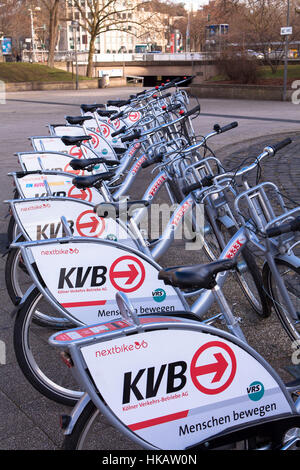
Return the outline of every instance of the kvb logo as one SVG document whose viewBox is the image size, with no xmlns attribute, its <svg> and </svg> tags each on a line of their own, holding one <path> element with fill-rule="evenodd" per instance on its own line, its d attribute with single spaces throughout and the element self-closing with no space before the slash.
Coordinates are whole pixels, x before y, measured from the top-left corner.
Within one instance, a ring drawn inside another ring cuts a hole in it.
<svg viewBox="0 0 300 470">
<path fill-rule="evenodd" d="M 81 213 L 77 218 L 76 223 L 76 227 L 79 235 L 87 237 L 100 237 L 105 229 L 105 219 L 96 216 L 93 210 L 88 210 Z"/>
<path fill-rule="evenodd" d="M 100 124 L 100 131 L 101 135 L 102 135 L 106 138 L 108 138 L 110 135 L 110 129 L 108 125 L 104 124 Z M 99 132 L 99 129 L 96 130 Z"/>
<path fill-rule="evenodd" d="M 111 283 L 116 290 L 121 291 L 126 293 L 130 293 L 135 291 L 139 289 L 143 284 L 145 279 L 145 268 L 142 262 L 137 258 L 133 256 L 127 256 L 127 255 L 119 258 L 114 261 L 110 267 L 109 276 Z"/>
<path fill-rule="evenodd" d="M 100 142 L 99 138 L 96 134 L 92 133 L 88 134 L 92 137 L 92 145 L 94 149 L 98 148 Z"/>
<path fill-rule="evenodd" d="M 118 119 L 112 121 L 109 119 L 107 120 L 108 124 L 112 125 L 114 128 L 118 130 L 120 127 L 121 121 Z"/>
<path fill-rule="evenodd" d="M 104 266 L 89 266 L 87 267 L 82 267 L 60 268 L 59 278 L 58 283 L 58 289 L 62 289 L 66 288 L 73 289 L 82 288 L 87 285 L 91 287 L 100 287 L 106 283 L 106 278 L 107 268 Z"/>
<path fill-rule="evenodd" d="M 76 146 L 72 146 L 69 150 L 68 154 L 75 157 L 80 158 L 84 157 L 83 156 L 83 154 L 80 148 Z"/>
<path fill-rule="evenodd" d="M 128 117 L 131 122 L 136 122 L 141 118 L 141 114 L 138 112 L 134 112 L 130 113 Z"/>
<path fill-rule="evenodd" d="M 147 368 L 143 368 L 135 372 L 129 371 L 124 373 L 123 384 L 123 392 L 122 405 L 126 404 L 135 399 L 139 401 L 142 400 L 155 397 L 159 394 L 167 394 L 177 392 L 183 389 L 190 378 L 195 388 L 199 391 L 207 395 L 211 395 L 220 393 L 227 389 L 232 383 L 236 373 L 236 359 L 233 351 L 228 345 L 220 341 L 212 341 L 201 346 L 194 354 L 190 364 L 186 361 L 180 360 L 163 364 L 160 366 L 151 366 Z"/>
<path fill-rule="evenodd" d="M 63 171 L 73 174 L 77 176 L 83 176 L 85 172 L 83 171 L 85 170 L 74 170 L 70 165 L 70 163 L 66 163 L 68 164 L 64 167 Z"/>
<path fill-rule="evenodd" d="M 93 201 L 92 200 L 92 192 L 90 188 L 88 188 L 84 190 L 76 188 L 76 186 L 71 186 L 67 194 L 67 196 L 72 198 L 79 199 L 89 202 Z"/>
<path fill-rule="evenodd" d="M 59 222 L 49 222 L 45 224 L 38 224 L 36 230 L 36 240 L 47 239 L 57 238 L 59 236 L 65 236 L 67 235 L 64 229 L 64 227 L 61 221 Z M 72 233 L 74 233 L 74 223 L 72 220 L 68 220 L 67 222 Z"/>
</svg>

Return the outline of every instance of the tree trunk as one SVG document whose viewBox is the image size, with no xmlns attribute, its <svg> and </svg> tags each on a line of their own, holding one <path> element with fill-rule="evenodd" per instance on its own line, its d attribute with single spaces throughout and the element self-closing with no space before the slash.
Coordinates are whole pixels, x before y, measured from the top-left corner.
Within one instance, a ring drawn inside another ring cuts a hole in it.
<svg viewBox="0 0 300 470">
<path fill-rule="evenodd" d="M 93 76 L 93 57 L 95 50 L 95 43 L 96 35 L 91 35 L 91 37 L 89 47 L 88 62 L 86 75 L 87 77 L 92 78 Z"/>
<path fill-rule="evenodd" d="M 58 18 L 59 0 L 54 0 L 49 12 L 49 44 L 48 65 L 50 67 L 54 67 L 54 56 L 58 35 Z"/>
</svg>

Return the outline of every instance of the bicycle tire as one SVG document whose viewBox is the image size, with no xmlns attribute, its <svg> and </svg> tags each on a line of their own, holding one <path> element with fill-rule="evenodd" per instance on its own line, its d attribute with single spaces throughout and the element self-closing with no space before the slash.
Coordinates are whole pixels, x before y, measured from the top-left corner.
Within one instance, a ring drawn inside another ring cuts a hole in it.
<svg viewBox="0 0 300 470">
<path fill-rule="evenodd" d="M 106 438 L 101 440 L 101 435 L 99 436 L 101 429 L 94 435 L 98 438 L 95 443 L 95 437 L 92 442 L 92 448 L 87 449 L 83 448 L 86 438 L 94 423 L 99 427 L 103 426 L 99 421 L 104 418 L 91 400 L 90 400 L 83 409 L 70 434 L 65 435 L 62 445 L 62 450 L 125 450 L 142 450 L 142 446 L 139 446 L 119 432 L 116 428 L 112 427 L 112 439 L 118 443 L 112 443 L 107 430 L 107 423 L 103 424 L 105 432 L 101 434 Z M 96 445 L 100 442 L 100 446 Z"/>
<path fill-rule="evenodd" d="M 7 231 L 8 246 L 15 240 L 17 233 L 17 228 L 18 228 L 13 215 L 11 215 L 9 221 Z"/>
<path fill-rule="evenodd" d="M 274 310 L 284 329 L 291 340 L 296 341 L 300 339 L 300 274 L 299 270 L 289 263 L 278 260 L 274 260 L 279 273 L 287 289 L 290 298 L 294 305 L 299 317 L 298 325 L 296 325 L 287 312 L 276 282 L 275 281 L 272 271 L 268 268 L 266 279 L 266 287 L 270 296 Z"/>
<path fill-rule="evenodd" d="M 244 260 L 247 266 L 247 270 L 251 276 L 251 280 L 253 280 L 253 285 L 249 288 L 249 280 L 246 279 L 244 274 L 237 269 L 236 272 L 236 278 L 244 294 L 251 306 L 258 316 L 262 318 L 266 318 L 270 316 L 272 311 L 270 302 L 267 294 L 264 288 L 263 283 L 262 275 L 260 270 L 256 263 L 255 258 L 250 250 L 247 246 L 241 251 L 241 256 Z M 230 238 L 234 235 L 236 231 L 235 227 L 231 227 L 226 229 L 228 232 Z M 253 293 L 253 288 L 256 289 L 256 294 Z M 225 228 L 223 225 L 223 233 Z"/>
<path fill-rule="evenodd" d="M 28 289 L 33 283 L 27 272 L 25 265 L 21 265 L 22 261 L 20 258 L 21 252 L 19 248 L 11 248 L 7 256 L 5 266 L 5 277 L 6 289 L 13 304 L 18 305 L 20 300 L 22 299 Z M 40 325 L 57 329 L 66 328 L 72 328 L 72 323 L 66 320 L 62 322 L 60 318 L 48 317 L 41 312 L 34 317 L 34 322 Z M 30 282 L 28 285 L 26 278 L 19 279 L 23 271 L 29 278 Z"/>
<path fill-rule="evenodd" d="M 69 406 L 74 406 L 82 395 L 81 391 L 76 390 L 77 385 L 75 383 L 69 371 L 59 358 L 59 351 L 48 343 L 48 339 L 53 333 L 53 329 L 38 325 L 34 320 L 35 311 L 41 301 L 43 301 L 43 296 L 36 287 L 28 296 L 24 302 L 17 315 L 14 326 L 13 335 L 13 344 L 16 358 L 22 372 L 31 385 L 43 395 L 56 402 Z M 74 389 L 64 386 L 64 382 L 71 383 Z"/>
</svg>

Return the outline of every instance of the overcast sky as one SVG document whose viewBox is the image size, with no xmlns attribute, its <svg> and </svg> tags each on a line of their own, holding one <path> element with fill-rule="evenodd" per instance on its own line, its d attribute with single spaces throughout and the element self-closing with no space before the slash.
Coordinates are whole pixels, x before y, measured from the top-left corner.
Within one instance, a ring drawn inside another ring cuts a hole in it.
<svg viewBox="0 0 300 470">
<path fill-rule="evenodd" d="M 209 2 L 209 0 L 184 0 L 184 2 L 188 8 L 190 8 L 192 4 L 194 10 L 197 10 L 199 6 L 210 3 Z"/>
</svg>

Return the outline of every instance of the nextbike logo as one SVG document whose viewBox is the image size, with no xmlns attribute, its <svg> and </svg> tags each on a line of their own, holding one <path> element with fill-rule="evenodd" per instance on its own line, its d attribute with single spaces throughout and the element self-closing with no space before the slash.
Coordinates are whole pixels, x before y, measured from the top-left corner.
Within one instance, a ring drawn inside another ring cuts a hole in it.
<svg viewBox="0 0 300 470">
<path fill-rule="evenodd" d="M 173 226 L 177 226 L 185 213 L 192 205 L 192 200 L 189 200 L 185 202 L 174 215 L 172 222 L 171 222 Z"/>
<path fill-rule="evenodd" d="M 233 258 L 236 254 L 246 242 L 246 237 L 242 236 L 234 242 L 234 244 L 230 247 L 225 256 L 225 258 Z"/>
<path fill-rule="evenodd" d="M 161 175 L 163 176 L 160 176 L 150 190 L 149 193 L 148 197 L 153 197 L 157 191 L 160 187 L 163 182 L 167 179 L 166 175 Z"/>
<path fill-rule="evenodd" d="M 45 256 L 54 255 L 59 255 L 66 254 L 64 255 L 73 254 L 78 254 L 79 252 L 80 251 L 76 248 L 74 249 L 71 248 L 67 249 L 61 249 L 47 250 L 43 250 L 41 251 L 41 255 L 47 255 Z"/>
<path fill-rule="evenodd" d="M 25 212 L 33 210 L 42 209 L 50 208 L 51 207 L 49 203 L 44 203 L 40 205 L 31 206 L 29 207 L 25 207 L 21 208 L 21 212 Z"/>
<path fill-rule="evenodd" d="M 147 160 L 147 159 L 146 155 L 143 155 L 137 162 L 133 168 L 131 172 L 133 175 L 137 173 L 137 172 L 140 168 L 143 162 Z"/>
<path fill-rule="evenodd" d="M 98 357 L 119 354 L 136 350 L 145 349 L 148 347 L 148 343 L 144 340 L 141 342 L 136 341 L 132 344 L 128 345 L 123 344 L 122 346 L 114 346 L 111 348 L 109 348 L 98 351 L 95 352 L 95 356 Z"/>
</svg>

